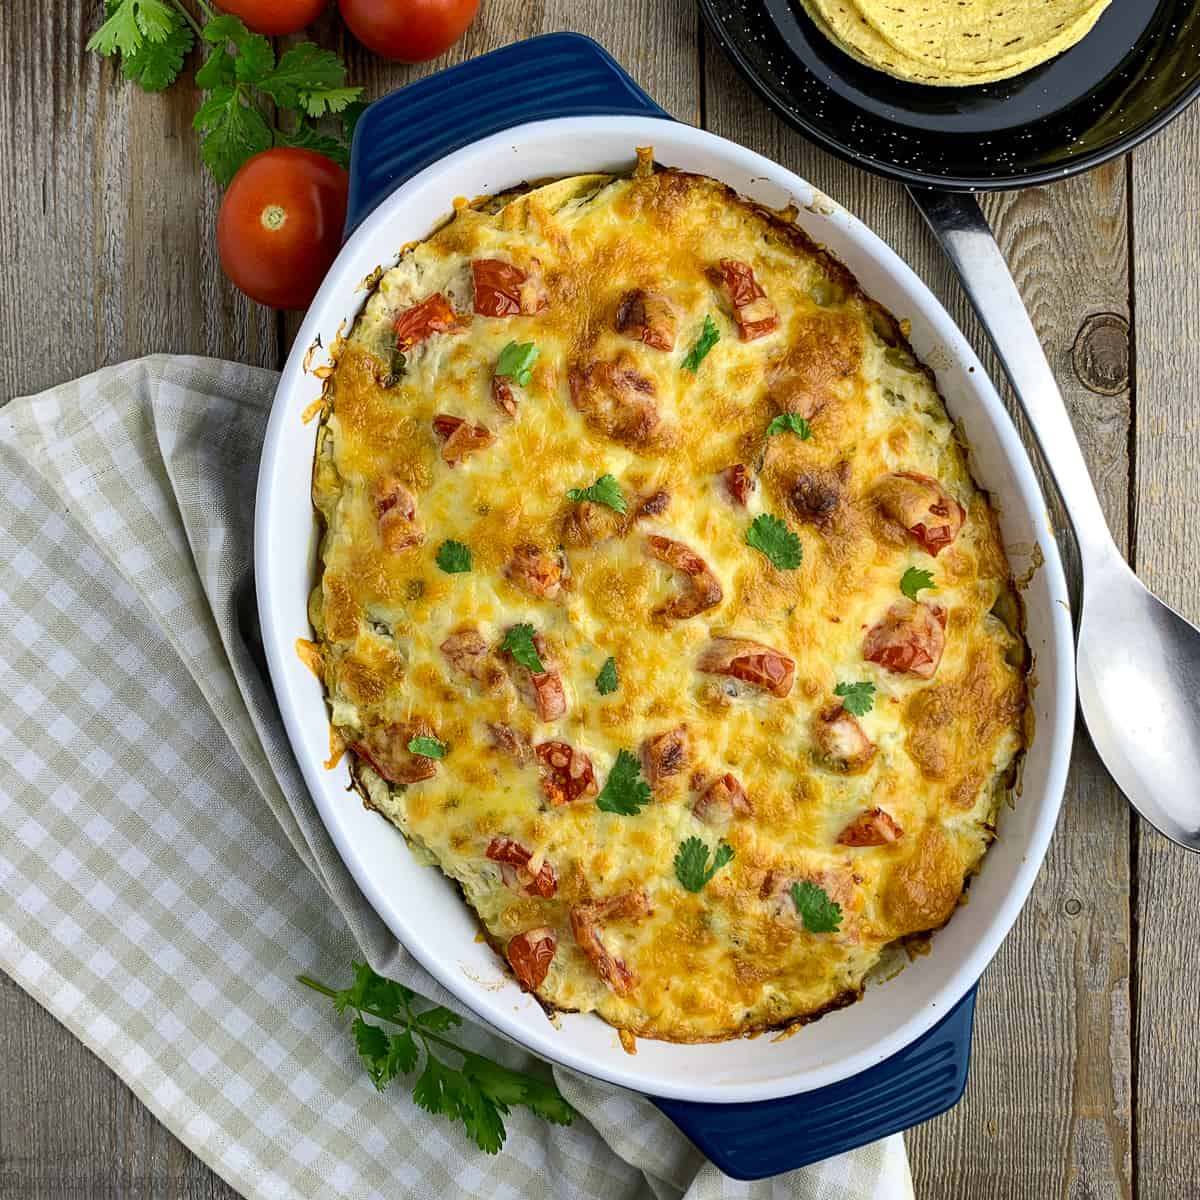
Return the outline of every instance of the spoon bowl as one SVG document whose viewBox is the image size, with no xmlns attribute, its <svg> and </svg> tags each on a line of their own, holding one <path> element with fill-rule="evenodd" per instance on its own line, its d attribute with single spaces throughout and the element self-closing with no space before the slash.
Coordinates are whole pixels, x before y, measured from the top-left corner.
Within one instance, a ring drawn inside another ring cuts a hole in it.
<svg viewBox="0 0 1200 1200">
<path fill-rule="evenodd" d="M 1150 593 L 1114 549 L 1109 559 L 1099 561 L 1087 578 L 1078 633 L 1077 666 L 1079 705 L 1100 759 L 1141 815 L 1173 841 L 1200 852 L 1200 680 L 1200 630 Z"/>
</svg>

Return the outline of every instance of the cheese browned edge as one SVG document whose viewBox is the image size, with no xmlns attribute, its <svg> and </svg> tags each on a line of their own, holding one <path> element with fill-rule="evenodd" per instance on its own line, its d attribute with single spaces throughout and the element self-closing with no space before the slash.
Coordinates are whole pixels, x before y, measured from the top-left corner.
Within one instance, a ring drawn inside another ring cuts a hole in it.
<svg viewBox="0 0 1200 1200">
<path fill-rule="evenodd" d="M 383 275 L 339 352 L 319 433 L 312 490 L 323 521 L 321 577 L 309 602 L 336 731 L 352 746 L 377 730 L 427 728 L 449 746 L 432 779 L 392 787 L 362 755 L 350 755 L 362 796 L 402 830 L 414 852 L 457 881 L 499 954 L 528 929 L 553 930 L 557 949 L 536 995 L 547 1008 L 590 1011 L 638 1035 L 685 1041 L 713 1040 L 799 1023 L 855 999 L 884 948 L 946 922 L 994 834 L 996 813 L 1023 745 L 1026 658 L 1016 597 L 992 508 L 976 486 L 930 373 L 916 361 L 895 320 L 863 294 L 850 274 L 791 223 L 708 178 L 651 167 L 647 154 L 630 177 L 582 176 L 466 207 Z M 561 807 L 548 804 L 536 760 L 521 764 L 493 745 L 487 729 L 499 723 L 535 744 L 559 740 L 587 754 L 602 785 L 618 753 L 681 724 L 687 727 L 687 768 L 656 783 L 652 801 L 633 817 L 601 812 L 587 796 Z M 517 622 L 532 624 L 561 674 L 568 712 L 541 722 L 513 685 L 511 663 L 483 685 L 454 670 L 439 647 L 452 632 L 475 628 L 492 648 Z M 864 636 L 901 597 L 898 580 L 910 565 L 931 571 L 945 622 L 945 651 L 931 680 L 864 661 Z M 879 483 L 901 471 L 934 478 L 965 510 L 965 523 L 935 558 L 887 513 Z M 646 437 L 572 402 L 569 371 L 620 361 L 650 382 L 659 425 Z M 795 680 L 786 698 L 695 669 L 711 637 L 749 637 L 793 659 Z M 543 277 L 545 310 L 503 317 L 472 316 L 471 259 L 500 258 Z M 839 682 L 873 682 L 875 706 L 857 721 L 875 751 L 863 769 L 837 769 L 816 730 Z M 646 552 L 650 534 L 678 541 L 699 554 L 720 583 L 721 603 L 685 620 L 652 616 L 680 590 L 680 576 Z M 749 263 L 781 321 L 778 331 L 744 342 L 716 271 L 722 258 Z M 439 291 L 465 320 L 412 346 L 402 378 L 384 388 L 396 316 Z M 660 350 L 616 329 L 618 305 L 634 288 L 668 295 L 677 317 L 674 349 Z M 386 477 L 416 496 L 422 541 L 396 553 L 384 549 L 372 490 Z M 630 502 L 666 491 L 667 510 L 634 523 L 569 503 L 565 493 L 611 472 Z M 490 379 L 502 347 L 533 340 L 541 353 L 512 418 L 497 410 Z M 734 847 L 734 858 L 699 894 L 682 888 L 671 865 L 681 841 L 692 836 Z M 798 570 L 779 570 L 744 542 L 748 523 L 762 511 L 779 516 L 799 535 L 805 556 Z M 516 548 L 529 543 L 563 559 L 568 583 L 553 601 L 528 594 L 507 573 Z M 645 902 L 582 927 L 635 981 L 627 990 L 605 983 L 571 923 L 594 904 L 633 894 Z M 753 813 L 705 824 L 693 810 L 708 783 L 728 772 L 744 785 Z M 440 412 L 486 427 L 496 440 L 451 468 L 431 420 Z M 839 930 L 809 933 L 790 898 L 791 881 L 814 881 L 842 906 Z M 857 816 L 882 807 L 903 833 L 887 845 L 850 848 L 836 839 Z M 507 885 L 487 846 L 506 837 L 530 852 L 528 871 Z M 459 575 L 438 570 L 434 554 L 447 537 L 471 547 L 474 569 Z M 709 314 L 721 339 L 693 374 L 680 366 Z M 811 411 L 811 438 L 763 433 L 781 410 Z M 744 508 L 731 500 L 722 471 L 744 462 L 758 481 Z M 602 698 L 593 681 L 608 655 L 618 663 L 621 688 Z M 526 894 L 525 885 L 548 862 L 557 878 L 553 898 Z"/>
</svg>

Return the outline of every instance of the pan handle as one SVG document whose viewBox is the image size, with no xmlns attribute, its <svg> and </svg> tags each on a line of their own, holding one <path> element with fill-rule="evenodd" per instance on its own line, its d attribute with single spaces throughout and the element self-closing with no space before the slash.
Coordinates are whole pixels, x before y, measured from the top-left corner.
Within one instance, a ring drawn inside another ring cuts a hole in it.
<svg viewBox="0 0 1200 1200">
<path fill-rule="evenodd" d="M 1032 430 L 1062 498 L 1085 563 L 1118 554 L 1062 396 L 1028 312 L 975 195 L 909 187 L 910 194 L 956 270 L 962 284 L 989 337 Z"/>
</svg>

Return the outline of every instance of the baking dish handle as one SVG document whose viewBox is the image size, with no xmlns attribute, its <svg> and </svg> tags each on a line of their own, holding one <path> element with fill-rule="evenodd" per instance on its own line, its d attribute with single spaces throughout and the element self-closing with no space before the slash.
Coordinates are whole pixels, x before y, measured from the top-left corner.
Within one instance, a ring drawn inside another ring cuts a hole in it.
<svg viewBox="0 0 1200 1200">
<path fill-rule="evenodd" d="M 370 105 L 360 117 L 353 140 L 345 237 L 393 190 L 426 166 L 469 143 L 528 121 L 570 116 L 623 115 L 669 117 L 595 41 L 578 33 L 553 33 L 521 41 L 437 73 L 395 91 Z"/>
<path fill-rule="evenodd" d="M 843 1082 L 808 1093 L 767 1101 L 725 1105 L 650 1098 L 720 1170 L 737 1179 L 758 1179 L 802 1167 L 922 1123 L 948 1110 L 960 1100 L 967 1080 L 976 993 L 975 987 L 928 1033 L 884 1062 Z"/>
</svg>

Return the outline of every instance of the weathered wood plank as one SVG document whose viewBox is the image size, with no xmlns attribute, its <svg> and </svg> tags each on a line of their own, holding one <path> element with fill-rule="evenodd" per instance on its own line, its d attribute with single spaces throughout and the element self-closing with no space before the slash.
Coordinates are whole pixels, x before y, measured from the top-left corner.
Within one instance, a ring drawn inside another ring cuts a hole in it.
<svg viewBox="0 0 1200 1200">
<path fill-rule="evenodd" d="M 1086 747 L 1078 748 L 1062 821 L 1030 903 L 981 985 L 971 1078 L 966 1098 L 954 1111 L 909 1135 L 917 1194 L 924 1199 L 974 1197 L 1131 1196 L 1128 968 L 1129 918 L 1128 824 L 1124 805 Z M 990 198 L 986 206 L 1063 386 L 1118 540 L 1125 539 L 1129 399 L 1120 333 L 1128 314 L 1124 167 L 1118 164 L 1050 189 Z M 863 174 L 814 148 L 772 116 L 735 75 L 710 38 L 705 47 L 707 124 L 715 131 L 757 149 L 806 177 L 855 212 L 903 255 L 938 295 L 981 352 L 986 341 L 948 267 L 901 187 Z M 1090 315 L 1111 312 L 1119 318 L 1115 340 L 1107 323 L 1079 352 L 1083 371 L 1116 395 L 1101 396 L 1087 388 L 1074 370 L 1072 351 L 1079 329 Z M 994 356 L 983 353 L 984 365 L 998 378 Z"/>
<path fill-rule="evenodd" d="M 1200 618 L 1200 522 L 1195 501 L 1200 489 L 1200 342 L 1195 334 L 1200 306 L 1200 205 L 1193 180 L 1200 165 L 1200 110 L 1195 108 L 1134 156 L 1133 269 L 1137 288 L 1137 330 L 1135 566 L 1146 584 L 1193 621 Z M 1137 938 L 1134 964 L 1138 1071 L 1137 1172 L 1140 1196 L 1168 1199 L 1194 1195 L 1200 1116 L 1195 1101 L 1200 1070 L 1200 1046 L 1195 1033 L 1195 980 L 1200 971 L 1200 944 L 1195 935 L 1195 914 L 1200 903 L 1200 877 L 1196 860 L 1141 823 L 1137 835 Z"/>
<path fill-rule="evenodd" d="M 37 390 L 109 363 L 155 351 L 201 353 L 274 366 L 278 350 L 274 315 L 244 300 L 221 275 L 215 252 L 216 187 L 200 167 L 196 138 L 190 126 L 199 93 L 184 85 L 151 97 L 124 81 L 114 66 L 82 50 L 103 6 L 93 0 L 76 0 L 48 6 L 29 0 L 11 0 L 0 23 L 0 58 L 8 65 L 0 95 L 0 155 L 7 167 L 0 177 L 0 337 L 0 397 Z"/>
<path fill-rule="evenodd" d="M 237 1194 L 169 1133 L 107 1067 L 4 974 L 0 972 L 0 1075 L 5 1081 L 0 1093 L 0 1200 L 124 1200 L 135 1195 L 150 1200 L 235 1200 Z"/>
</svg>

